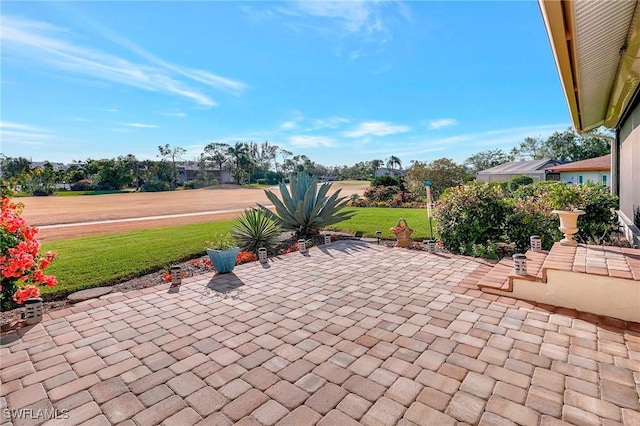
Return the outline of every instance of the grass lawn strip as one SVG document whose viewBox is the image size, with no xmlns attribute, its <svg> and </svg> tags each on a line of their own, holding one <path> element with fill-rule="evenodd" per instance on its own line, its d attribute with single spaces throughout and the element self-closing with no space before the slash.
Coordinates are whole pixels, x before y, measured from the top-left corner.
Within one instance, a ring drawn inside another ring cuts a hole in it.
<svg viewBox="0 0 640 426">
<path fill-rule="evenodd" d="M 421 241 L 429 237 L 429 225 L 426 209 L 402 208 L 384 208 L 365 207 L 361 208 L 349 208 L 345 210 L 356 211 L 356 215 L 350 219 L 327 228 L 330 230 L 341 231 L 351 233 L 357 236 L 368 237 L 376 237 L 376 231 L 382 231 L 382 238 L 387 239 L 395 239 L 395 235 L 391 232 L 391 228 L 396 226 L 398 219 L 405 218 L 409 226 L 413 230 L 412 239 L 416 241 Z M 434 235 L 437 223 L 434 219 L 432 223 L 434 230 Z"/>
<path fill-rule="evenodd" d="M 57 253 L 58 257 L 45 272 L 55 275 L 60 283 L 55 287 L 41 287 L 42 295 L 67 294 L 81 289 L 105 285 L 135 277 L 167 267 L 174 263 L 202 255 L 205 250 L 205 241 L 214 234 L 229 232 L 233 220 L 222 221 L 168 228 L 163 228 L 67 240 L 46 242 L 41 245 L 44 252 L 50 250 Z"/>
</svg>

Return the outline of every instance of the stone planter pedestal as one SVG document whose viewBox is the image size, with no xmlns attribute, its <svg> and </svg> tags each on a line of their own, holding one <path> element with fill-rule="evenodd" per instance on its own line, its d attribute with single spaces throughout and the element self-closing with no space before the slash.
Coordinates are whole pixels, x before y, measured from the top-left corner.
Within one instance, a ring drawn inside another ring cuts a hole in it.
<svg viewBox="0 0 640 426">
<path fill-rule="evenodd" d="M 577 224 L 578 217 L 586 212 L 582 210 L 574 210 L 570 211 L 560 210 L 553 210 L 551 214 L 556 214 L 559 216 L 560 222 L 559 230 L 564 234 L 565 238 L 560 241 L 560 245 L 571 246 L 576 246 L 577 242 L 573 240 L 573 236 L 579 231 Z"/>
</svg>

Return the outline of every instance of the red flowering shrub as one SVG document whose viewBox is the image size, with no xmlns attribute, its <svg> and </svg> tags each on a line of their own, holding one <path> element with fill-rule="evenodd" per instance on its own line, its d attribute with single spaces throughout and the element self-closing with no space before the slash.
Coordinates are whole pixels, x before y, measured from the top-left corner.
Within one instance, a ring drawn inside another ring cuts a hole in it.
<svg viewBox="0 0 640 426">
<path fill-rule="evenodd" d="M 284 249 L 279 250 L 279 254 L 288 254 L 299 250 L 299 246 L 297 242 L 291 246 Z"/>
<path fill-rule="evenodd" d="M 238 265 L 249 262 L 255 261 L 258 259 L 256 255 L 256 254 L 246 251 L 240 251 L 236 259 L 236 265 Z"/>
<path fill-rule="evenodd" d="M 0 306 L 3 311 L 14 308 L 16 303 L 21 304 L 28 298 L 40 296 L 37 285 L 55 286 L 58 282 L 54 276 L 44 274 L 43 272 L 55 258 L 55 253 L 48 252 L 43 256 L 39 254 L 40 242 L 36 239 L 37 229 L 32 227 L 20 216 L 22 206 L 12 202 L 3 189 L 2 199 L 0 207 Z"/>
</svg>

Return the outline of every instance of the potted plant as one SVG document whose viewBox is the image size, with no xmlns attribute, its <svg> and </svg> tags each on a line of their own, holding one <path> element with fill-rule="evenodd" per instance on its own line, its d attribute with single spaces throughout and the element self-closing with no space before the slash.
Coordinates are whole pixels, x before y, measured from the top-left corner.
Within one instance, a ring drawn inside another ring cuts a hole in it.
<svg viewBox="0 0 640 426">
<path fill-rule="evenodd" d="M 578 209 L 575 207 L 585 202 L 581 193 L 575 188 L 566 184 L 561 184 L 552 189 L 548 197 L 550 203 L 555 209 L 550 213 L 557 214 L 560 220 L 559 230 L 566 236 L 560 241 L 561 245 L 566 245 L 574 246 L 578 243 L 573 239 L 573 235 L 577 233 L 579 229 L 577 225 L 578 217 L 586 213 L 584 210 Z"/>
<path fill-rule="evenodd" d="M 206 242 L 206 250 L 213 267 L 217 273 L 229 273 L 234 269 L 239 251 L 239 248 L 230 234 L 219 234 L 214 236 L 211 240 Z"/>
</svg>

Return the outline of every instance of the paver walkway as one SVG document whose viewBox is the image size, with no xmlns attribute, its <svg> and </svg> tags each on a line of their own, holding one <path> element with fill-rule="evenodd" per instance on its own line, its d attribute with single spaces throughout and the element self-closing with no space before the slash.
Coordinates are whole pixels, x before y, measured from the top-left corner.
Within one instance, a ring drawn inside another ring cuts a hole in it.
<svg viewBox="0 0 640 426">
<path fill-rule="evenodd" d="M 60 417 L 45 424 L 122 425 L 260 424 L 379 425 L 515 424 L 534 425 L 579 424 L 640 424 L 638 393 L 640 389 L 640 330 L 636 323 L 622 329 L 591 315 L 571 315 L 566 309 L 551 313 L 520 302 L 508 304 L 470 296 L 460 284 L 477 274 L 480 263 L 470 258 L 438 255 L 353 242 L 339 242 L 323 249 L 313 247 L 308 256 L 295 253 L 280 257 L 265 268 L 256 263 L 237 266 L 234 275 L 197 277 L 184 284 L 177 293 L 156 287 L 84 304 L 69 311 L 56 311 L 43 323 L 3 336 L 0 347 L 2 424 L 10 423 L 9 415 L 41 414 L 40 420 L 11 419 L 17 424 L 40 424 L 53 413 Z"/>
</svg>

